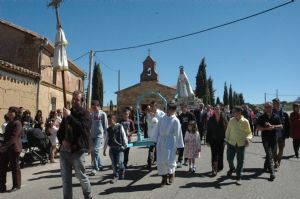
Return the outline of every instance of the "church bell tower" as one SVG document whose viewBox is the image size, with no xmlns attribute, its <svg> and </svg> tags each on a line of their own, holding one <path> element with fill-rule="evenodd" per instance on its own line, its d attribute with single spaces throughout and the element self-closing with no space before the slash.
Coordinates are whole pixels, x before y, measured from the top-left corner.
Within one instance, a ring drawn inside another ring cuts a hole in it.
<svg viewBox="0 0 300 199">
<path fill-rule="evenodd" d="M 141 82 L 148 81 L 154 81 L 158 82 L 158 75 L 156 71 L 156 62 L 152 59 L 150 55 L 149 54 L 143 63 L 143 71 L 140 76 L 140 80 Z"/>
</svg>

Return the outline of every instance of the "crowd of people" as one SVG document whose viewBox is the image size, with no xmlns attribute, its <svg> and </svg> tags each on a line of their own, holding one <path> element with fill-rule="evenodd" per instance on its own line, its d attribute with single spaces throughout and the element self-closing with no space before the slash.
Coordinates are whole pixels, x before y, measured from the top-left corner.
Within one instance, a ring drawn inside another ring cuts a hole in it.
<svg viewBox="0 0 300 199">
<path fill-rule="evenodd" d="M 263 167 L 266 172 L 270 173 L 269 181 L 273 181 L 275 177 L 275 172 L 280 166 L 285 145 L 286 138 L 293 137 L 293 146 L 296 158 L 299 158 L 300 136 L 300 104 L 296 103 L 293 106 L 293 111 L 290 115 L 285 112 L 281 106 L 279 99 L 275 99 L 271 102 L 265 103 L 262 111 L 257 108 L 251 109 L 246 105 L 233 107 L 231 111 L 228 106 L 223 107 L 219 105 L 213 107 L 202 104 L 195 110 L 189 110 L 187 104 L 183 103 L 178 108 L 175 101 L 170 101 L 165 111 L 159 109 L 157 102 L 153 101 L 142 111 L 136 113 L 132 107 L 124 109 L 120 118 L 113 114 L 108 115 L 102 110 L 97 100 L 92 100 L 90 113 L 83 107 L 84 97 L 82 93 L 75 91 L 73 95 L 71 109 L 51 111 L 44 124 L 42 112 L 38 111 L 33 120 L 29 110 L 23 111 L 16 107 L 10 107 L 5 117 L 5 122 L 2 127 L 4 131 L 4 140 L 0 147 L 0 192 L 6 192 L 6 174 L 10 165 L 13 177 L 13 188 L 9 191 L 15 191 L 21 189 L 21 173 L 19 164 L 19 159 L 22 149 L 21 138 L 24 128 L 30 127 L 42 129 L 50 140 L 49 153 L 49 162 L 54 163 L 59 153 L 64 198 L 72 198 L 72 167 L 75 171 L 75 175 L 81 183 L 84 198 L 92 198 L 92 188 L 84 164 L 86 155 L 90 152 L 93 168 L 90 175 L 96 175 L 103 167 L 101 156 L 105 156 L 108 148 L 113 172 L 111 183 L 115 183 L 120 179 L 126 178 L 126 169 L 129 164 L 129 155 L 130 149 L 128 145 L 132 140 L 132 136 L 140 129 L 148 139 L 154 143 L 148 148 L 147 168 L 152 169 L 156 164 L 158 175 L 162 177 L 161 186 L 174 183 L 176 168 L 187 166 L 187 172 L 191 174 L 196 173 L 196 161 L 201 155 L 201 149 L 204 144 L 210 147 L 211 153 L 211 177 L 217 176 L 224 168 L 224 151 L 226 146 L 226 156 L 229 167 L 226 176 L 231 177 L 235 172 L 237 185 L 241 185 L 243 178 L 242 174 L 246 149 L 251 143 L 251 139 L 260 132 L 266 157 Z M 99 154 L 102 147 L 104 154 Z M 236 156 L 237 164 L 233 164 Z"/>
</svg>

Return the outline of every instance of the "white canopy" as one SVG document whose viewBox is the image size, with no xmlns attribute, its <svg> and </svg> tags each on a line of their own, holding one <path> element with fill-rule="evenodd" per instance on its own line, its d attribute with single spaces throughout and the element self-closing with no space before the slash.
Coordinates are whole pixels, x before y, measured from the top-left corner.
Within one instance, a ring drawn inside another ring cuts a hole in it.
<svg viewBox="0 0 300 199">
<path fill-rule="evenodd" d="M 68 62 L 66 50 L 66 47 L 68 43 L 65 36 L 64 32 L 60 26 L 57 30 L 55 42 L 55 48 L 54 52 L 53 63 L 54 69 L 61 70 L 68 70 Z"/>
</svg>

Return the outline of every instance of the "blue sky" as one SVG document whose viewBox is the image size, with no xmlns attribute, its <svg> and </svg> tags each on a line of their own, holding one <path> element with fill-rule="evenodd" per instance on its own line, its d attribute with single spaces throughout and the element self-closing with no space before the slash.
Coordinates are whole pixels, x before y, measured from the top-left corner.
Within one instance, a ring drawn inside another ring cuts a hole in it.
<svg viewBox="0 0 300 199">
<path fill-rule="evenodd" d="M 114 70 L 109 69 L 106 65 L 101 64 L 104 80 L 104 88 L 105 92 L 104 105 L 112 99 L 116 103 L 116 97 L 114 93 L 118 87 L 116 70 L 121 70 L 121 89 L 138 83 L 142 69 L 142 63 L 146 57 L 150 48 L 152 57 L 157 63 L 157 70 L 159 74 L 160 83 L 175 86 L 179 71 L 178 67 L 183 65 L 193 87 L 195 90 L 195 78 L 201 58 L 205 57 L 207 65 L 207 75 L 213 78 L 216 91 L 215 95 L 222 99 L 223 95 L 224 82 L 231 83 L 233 88 L 237 92 L 242 92 L 247 102 L 254 103 L 264 103 L 264 92 L 269 93 L 267 100 L 273 99 L 277 88 L 281 100 L 294 101 L 300 94 L 300 25 L 300 2 L 296 0 L 294 3 L 260 16 L 238 23 L 190 37 L 157 45 L 124 51 L 100 53 L 96 53 L 96 62 L 100 60 Z M 285 2 L 284 0 L 165 0 L 65 0 L 61 7 L 62 24 L 69 43 L 67 51 L 69 58 L 74 59 L 91 50 L 99 50 L 131 46 L 169 38 L 197 31 L 217 25 L 261 11 Z M 0 0 L 0 18 L 34 31 L 45 36 L 53 41 L 55 36 L 55 11 L 46 7 L 48 1 L 42 0 Z M 88 73 L 88 55 L 75 62 Z"/>
</svg>

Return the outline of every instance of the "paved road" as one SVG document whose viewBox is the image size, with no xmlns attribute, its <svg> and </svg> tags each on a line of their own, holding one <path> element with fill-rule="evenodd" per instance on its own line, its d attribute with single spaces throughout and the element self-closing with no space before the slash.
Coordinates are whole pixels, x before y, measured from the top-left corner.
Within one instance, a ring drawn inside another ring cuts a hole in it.
<svg viewBox="0 0 300 199">
<path fill-rule="evenodd" d="M 197 160 L 197 172 L 193 175 L 187 173 L 187 166 L 176 171 L 177 176 L 173 185 L 167 186 L 160 188 L 159 185 L 161 178 L 156 175 L 156 170 L 148 171 L 144 166 L 146 159 L 147 150 L 144 148 L 132 148 L 130 154 L 130 161 L 131 167 L 128 169 L 126 179 L 118 182 L 112 185 L 109 182 L 112 173 L 109 166 L 105 167 L 104 171 L 97 173 L 97 175 L 90 178 L 92 186 L 94 197 L 103 199 L 114 198 L 122 199 L 125 198 L 139 199 L 156 198 L 176 198 L 180 199 L 185 198 L 203 198 L 207 199 L 211 198 L 234 199 L 232 198 L 253 199 L 294 199 L 299 198 L 300 192 L 300 159 L 293 158 L 292 139 L 287 140 L 284 159 L 274 182 L 267 181 L 269 174 L 264 173 L 262 169 L 264 153 L 259 137 L 255 137 L 250 147 L 247 149 L 243 184 L 240 186 L 236 185 L 234 180 L 226 177 L 226 172 L 229 168 L 225 160 L 225 169 L 218 176 L 213 178 L 209 177 L 210 167 L 210 149 L 205 146 L 202 151 L 201 158 Z M 0 194 L 0 199 L 41 199 L 39 198 L 47 199 L 62 198 L 62 190 L 59 165 L 58 163 L 42 165 L 22 169 L 22 187 L 20 191 L 13 193 Z M 80 199 L 83 198 L 79 182 L 73 177 L 73 186 L 74 198 Z M 109 165 L 110 162 L 108 157 L 104 157 L 104 164 Z M 8 181 L 8 188 L 11 188 L 11 181 Z M 90 159 L 87 159 L 87 165 L 90 165 Z M 8 180 L 12 179 L 8 173 Z"/>
</svg>

